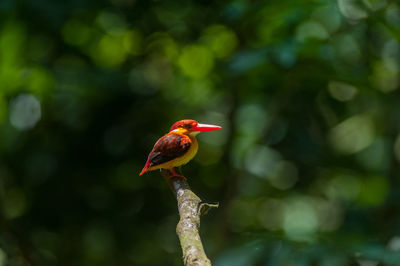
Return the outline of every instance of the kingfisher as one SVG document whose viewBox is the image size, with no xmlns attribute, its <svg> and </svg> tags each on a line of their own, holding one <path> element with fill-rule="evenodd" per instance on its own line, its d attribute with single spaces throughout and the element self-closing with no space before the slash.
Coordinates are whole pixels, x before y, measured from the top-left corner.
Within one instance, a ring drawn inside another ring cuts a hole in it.
<svg viewBox="0 0 400 266">
<path fill-rule="evenodd" d="M 165 169 L 169 170 L 172 176 L 179 177 L 186 179 L 186 178 L 176 172 L 175 168 L 186 164 L 194 158 L 198 150 L 198 142 L 195 136 L 201 132 L 217 130 L 221 129 L 222 127 L 215 125 L 201 124 L 194 120 L 188 119 L 175 122 L 170 129 L 169 133 L 160 138 L 155 144 L 151 152 L 150 153 L 143 169 L 140 173 L 140 176 L 149 171 L 160 169 Z"/>
</svg>

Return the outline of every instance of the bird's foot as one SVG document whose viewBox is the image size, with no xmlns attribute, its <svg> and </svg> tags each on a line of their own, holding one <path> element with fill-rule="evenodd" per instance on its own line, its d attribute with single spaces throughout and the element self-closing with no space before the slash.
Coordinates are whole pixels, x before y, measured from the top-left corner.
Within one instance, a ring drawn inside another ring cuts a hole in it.
<svg viewBox="0 0 400 266">
<path fill-rule="evenodd" d="M 172 178 L 174 177 L 183 178 L 186 182 L 187 178 L 182 175 L 177 174 L 173 174 L 171 177 Z"/>
<path fill-rule="evenodd" d="M 187 178 L 183 176 L 183 175 L 176 172 L 175 169 L 171 168 L 173 169 L 169 169 L 170 174 L 171 174 L 170 178 L 176 177 L 180 178 L 184 178 L 182 179 L 187 180 Z"/>
</svg>

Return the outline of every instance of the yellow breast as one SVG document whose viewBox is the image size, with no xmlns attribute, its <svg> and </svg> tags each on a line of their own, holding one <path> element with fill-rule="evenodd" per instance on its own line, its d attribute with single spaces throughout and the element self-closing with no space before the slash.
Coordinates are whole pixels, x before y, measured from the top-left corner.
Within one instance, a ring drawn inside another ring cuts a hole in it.
<svg viewBox="0 0 400 266">
<path fill-rule="evenodd" d="M 193 136 L 189 136 L 191 140 L 191 145 L 189 149 L 185 154 L 185 155 L 181 157 L 174 160 L 173 161 L 177 160 L 175 165 L 173 166 L 175 167 L 186 164 L 195 157 L 196 154 L 198 150 L 198 144 L 197 139 Z"/>
<path fill-rule="evenodd" d="M 182 156 L 162 164 L 151 167 L 149 170 L 164 169 L 169 169 L 187 164 L 189 161 L 193 159 L 196 154 L 198 150 L 198 144 L 197 139 L 193 136 L 189 135 L 189 136 L 191 140 L 191 144 L 189 150 Z"/>
</svg>

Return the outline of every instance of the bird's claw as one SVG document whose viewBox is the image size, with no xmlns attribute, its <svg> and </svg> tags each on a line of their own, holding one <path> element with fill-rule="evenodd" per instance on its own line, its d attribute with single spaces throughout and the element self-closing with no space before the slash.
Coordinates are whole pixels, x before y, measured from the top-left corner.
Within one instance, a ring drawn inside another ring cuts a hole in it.
<svg viewBox="0 0 400 266">
<path fill-rule="evenodd" d="M 175 171 L 175 169 L 170 169 L 170 171 L 169 171 L 171 175 L 170 178 L 175 178 L 173 177 L 182 178 L 183 178 L 186 182 L 187 178 L 180 174 Z"/>
<path fill-rule="evenodd" d="M 187 178 L 182 175 L 174 175 L 172 176 L 171 177 L 171 178 L 178 177 L 179 178 L 183 178 L 186 182 Z"/>
</svg>

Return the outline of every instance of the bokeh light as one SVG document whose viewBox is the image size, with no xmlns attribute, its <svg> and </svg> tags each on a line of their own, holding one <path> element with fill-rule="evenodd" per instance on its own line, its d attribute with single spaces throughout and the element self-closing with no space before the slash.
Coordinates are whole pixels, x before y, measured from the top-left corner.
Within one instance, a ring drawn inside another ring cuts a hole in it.
<svg viewBox="0 0 400 266">
<path fill-rule="evenodd" d="M 347 101 L 352 100 L 355 96 L 357 92 L 357 88 L 351 85 L 342 82 L 334 81 L 330 81 L 328 85 L 329 92 L 333 98 L 334 98 L 340 101 Z"/>
<path fill-rule="evenodd" d="M 367 115 L 357 115 L 347 119 L 334 127 L 330 133 L 330 139 L 332 144 L 334 148 L 343 153 L 354 153 L 358 152 L 367 147 L 372 143 L 375 137 L 375 129 L 371 117 Z"/>
<path fill-rule="evenodd" d="M 12 125 L 18 129 L 24 130 L 34 127 L 41 117 L 41 108 L 40 103 L 36 97 L 30 94 L 21 94 L 12 101 L 10 105 L 10 121 Z"/>
<path fill-rule="evenodd" d="M 311 241 L 315 235 L 318 228 L 318 221 L 317 214 L 311 204 L 309 200 L 301 198 L 294 198 L 289 201 L 287 207 L 284 212 L 283 225 L 283 229 L 289 239 L 304 241 Z"/>
<path fill-rule="evenodd" d="M 338 0 L 338 3 L 339 9 L 343 15 L 344 16 L 349 19 L 354 20 L 358 20 L 366 18 L 368 15 L 367 11 L 355 0 Z"/>
<path fill-rule="evenodd" d="M 183 73 L 189 77 L 194 78 L 202 78 L 206 76 L 212 69 L 214 64 L 214 58 L 211 52 L 205 47 L 198 45 L 191 45 L 183 48 L 182 52 L 178 60 L 178 63 Z"/>
</svg>

